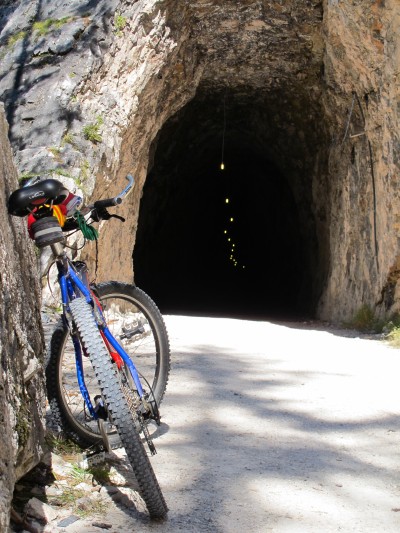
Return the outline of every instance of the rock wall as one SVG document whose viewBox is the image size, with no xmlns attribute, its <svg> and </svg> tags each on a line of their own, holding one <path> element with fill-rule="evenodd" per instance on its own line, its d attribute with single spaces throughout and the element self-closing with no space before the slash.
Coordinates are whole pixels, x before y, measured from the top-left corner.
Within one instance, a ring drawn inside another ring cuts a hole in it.
<svg viewBox="0 0 400 533">
<path fill-rule="evenodd" d="M 266 128 L 254 142 L 271 157 L 290 182 L 300 215 L 303 235 L 310 251 L 307 265 L 312 273 L 317 314 L 322 318 L 338 320 L 349 318 L 365 303 L 381 314 L 388 313 L 399 308 L 399 243 L 395 232 L 399 222 L 396 179 L 398 174 L 398 74 L 399 46 L 396 34 L 400 12 L 396 0 L 359 0 L 349 3 L 341 0 L 273 1 L 223 3 L 215 1 L 193 0 L 183 3 L 172 0 L 112 0 L 93 2 L 35 0 L 7 2 L 0 12 L 3 27 L 0 37 L 2 53 L 0 91 L 10 121 L 12 142 L 20 172 L 45 172 L 63 176 L 67 184 L 87 195 L 108 196 L 122 189 L 126 172 L 133 171 L 137 179 L 136 190 L 120 211 L 128 220 L 122 227 L 115 222 L 102 227 L 99 278 L 111 277 L 132 280 L 133 272 L 131 253 L 134 247 L 140 199 L 157 141 L 157 135 L 166 121 L 196 96 L 231 92 L 236 100 L 235 109 L 247 115 L 256 104 L 255 123 Z"/>
<path fill-rule="evenodd" d="M 364 304 L 371 306 L 380 315 L 399 311 L 399 239 L 397 234 L 400 219 L 398 182 L 399 170 L 399 113 L 397 104 L 400 94 L 398 75 L 400 63 L 400 43 L 398 37 L 400 14 L 398 3 L 394 1 L 348 2 L 330 0 L 326 2 L 324 16 L 324 33 L 326 48 L 324 60 L 326 87 L 323 97 L 327 123 L 332 141 L 329 152 L 328 182 L 316 182 L 315 192 L 317 196 L 325 194 L 329 197 L 328 219 L 330 247 L 330 270 L 319 306 L 320 316 L 332 319 L 349 318 Z"/>
<path fill-rule="evenodd" d="M 44 416 L 43 375 L 42 366 L 44 350 L 40 316 L 40 291 L 36 266 L 36 256 L 26 231 L 26 221 L 7 216 L 7 199 L 10 193 L 17 188 L 17 172 L 12 159 L 11 148 L 7 139 L 8 127 L 5 119 L 3 106 L 0 106 L 0 208 L 2 215 L 0 222 L 0 337 L 1 363 L 0 388 L 0 531 L 8 530 L 10 506 L 15 482 L 37 464 L 41 455 L 44 435 L 43 416 Z"/>
</svg>

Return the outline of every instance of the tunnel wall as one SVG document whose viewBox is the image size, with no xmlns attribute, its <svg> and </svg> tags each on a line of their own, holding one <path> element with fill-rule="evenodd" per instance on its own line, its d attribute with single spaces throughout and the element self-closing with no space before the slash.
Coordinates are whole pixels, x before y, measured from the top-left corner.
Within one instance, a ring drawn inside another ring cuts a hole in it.
<svg viewBox="0 0 400 533">
<path fill-rule="evenodd" d="M 276 145 L 275 156 L 293 177 L 301 164 L 311 176 L 311 196 L 304 197 L 303 177 L 293 181 L 301 211 L 307 212 L 309 226 L 314 228 L 318 250 L 314 269 L 318 316 L 336 320 L 349 318 L 365 303 L 382 313 L 396 309 L 399 299 L 397 292 L 399 245 L 396 233 L 399 222 L 397 179 L 399 167 L 398 156 L 397 77 L 399 54 L 396 32 L 399 17 L 395 0 L 356 1 L 349 4 L 340 0 L 293 2 L 246 2 L 228 3 L 196 1 L 181 3 L 151 0 L 72 3 L 66 7 L 62 1 L 40 2 L 41 10 L 26 12 L 23 2 L 6 3 L 0 15 L 7 20 L 1 32 L 3 55 L 0 92 L 11 117 L 12 140 L 20 170 L 55 172 L 87 196 L 93 192 L 104 197 L 122 189 L 126 171 L 133 170 L 137 178 L 136 190 L 120 212 L 128 218 L 124 225 L 109 224 L 101 229 L 99 277 L 132 280 L 132 258 L 141 193 L 149 168 L 150 149 L 163 124 L 194 97 L 199 86 L 211 90 L 233 88 L 244 95 L 252 90 L 267 104 L 281 107 L 275 132 L 293 140 L 297 154 L 291 154 L 282 143 Z M 64 28 L 39 38 L 32 28 L 32 19 L 59 18 L 67 14 L 73 17 Z M 97 124 L 102 139 L 95 142 L 82 136 L 83 125 Z M 27 27 L 25 41 L 9 45 L 17 27 Z M 312 141 L 314 128 L 320 141 L 313 152 Z M 117 27 L 115 13 L 123 17 L 124 27 Z M 74 142 L 65 142 L 65 134 L 73 135 Z M 288 97 L 277 102 L 279 93 Z"/>
<path fill-rule="evenodd" d="M 319 303 L 319 316 L 335 320 L 351 317 L 364 303 L 381 315 L 398 311 L 398 271 L 399 251 L 398 226 L 399 214 L 398 171 L 399 121 L 396 103 L 399 96 L 397 77 L 400 56 L 399 43 L 396 33 L 399 22 L 399 12 L 394 1 L 386 1 L 345 3 L 331 1 L 326 3 L 324 17 L 324 33 L 326 44 L 324 63 L 324 78 L 327 85 L 323 95 L 326 122 L 330 131 L 329 164 L 328 182 L 315 180 L 315 198 L 327 196 L 327 223 L 330 245 L 330 267 L 324 290 Z"/>
</svg>

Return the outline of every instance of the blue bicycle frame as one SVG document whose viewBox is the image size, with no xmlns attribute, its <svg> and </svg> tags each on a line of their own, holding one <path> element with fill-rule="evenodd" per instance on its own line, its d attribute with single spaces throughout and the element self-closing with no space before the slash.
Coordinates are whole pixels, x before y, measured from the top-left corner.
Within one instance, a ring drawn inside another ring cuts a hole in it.
<svg viewBox="0 0 400 533">
<path fill-rule="evenodd" d="M 58 276 L 61 292 L 64 319 L 68 324 L 66 313 L 69 312 L 69 302 L 77 297 L 77 288 L 89 304 L 97 307 L 93 315 L 98 317 L 97 324 L 107 341 L 121 358 L 128 368 L 136 387 L 140 398 L 143 398 L 144 394 L 137 370 L 129 356 L 111 333 L 106 323 L 101 309 L 94 299 L 90 290 L 72 266 L 67 258 L 62 264 L 59 260 L 57 263 L 59 273 Z M 92 403 L 85 383 L 82 359 L 82 352 L 80 343 L 76 334 L 71 334 L 75 352 L 77 378 L 80 390 L 86 404 L 91 415 L 95 420 L 99 418 Z"/>
</svg>

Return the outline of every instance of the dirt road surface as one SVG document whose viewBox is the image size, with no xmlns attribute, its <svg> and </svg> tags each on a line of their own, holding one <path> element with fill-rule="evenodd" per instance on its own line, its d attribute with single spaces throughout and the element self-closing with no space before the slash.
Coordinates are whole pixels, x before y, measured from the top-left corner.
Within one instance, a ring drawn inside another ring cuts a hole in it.
<svg viewBox="0 0 400 533">
<path fill-rule="evenodd" d="M 284 324 L 228 319 L 167 316 L 166 320 L 172 347 L 172 370 L 167 394 L 162 406 L 163 423 L 155 439 L 158 452 L 152 462 L 170 509 L 168 520 L 163 523 L 151 523 L 144 509 L 133 510 L 113 505 L 101 521 L 113 525 L 109 531 L 151 533 L 201 532 L 224 533 L 263 532 L 290 533 L 354 532 L 361 533 L 398 533 L 400 529 L 400 352 L 377 340 L 356 337 L 349 332 L 323 328 L 313 323 Z M 88 533 L 101 531 L 88 519 L 66 528 L 67 532 Z"/>
</svg>

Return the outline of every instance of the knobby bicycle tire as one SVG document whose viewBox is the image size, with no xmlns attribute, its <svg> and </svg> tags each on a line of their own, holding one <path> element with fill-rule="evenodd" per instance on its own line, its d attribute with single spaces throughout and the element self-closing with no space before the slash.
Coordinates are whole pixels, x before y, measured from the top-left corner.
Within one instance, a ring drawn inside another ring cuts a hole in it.
<svg viewBox="0 0 400 533">
<path fill-rule="evenodd" d="M 153 391 L 155 400 L 159 406 L 165 392 L 170 369 L 170 351 L 167 331 L 161 314 L 153 300 L 143 291 L 134 285 L 111 281 L 97 285 L 95 291 L 101 302 L 107 322 L 112 332 L 132 358 L 139 372 L 147 381 Z M 62 430 L 65 436 L 84 448 L 103 444 L 95 421 L 86 412 L 75 373 L 75 354 L 68 328 L 61 319 L 52 335 L 46 367 L 46 377 L 47 393 L 53 420 Z M 129 327 L 129 320 L 143 321 L 146 330 L 144 334 L 122 342 L 118 337 L 124 327 Z M 85 381 L 92 400 L 99 391 L 96 377 L 87 359 L 83 357 Z M 148 388 L 144 381 L 144 388 Z M 110 427 L 111 432 L 115 429 Z"/>
<path fill-rule="evenodd" d="M 77 298 L 70 303 L 70 308 L 73 319 L 79 334 L 80 340 L 90 359 L 98 380 L 102 395 L 114 424 L 117 428 L 120 438 L 132 467 L 140 489 L 140 493 L 152 518 L 165 518 L 168 509 L 152 467 L 139 435 L 135 427 L 135 422 L 124 395 L 121 389 L 115 366 L 111 360 L 95 321 L 91 307 L 84 298 Z"/>
</svg>

